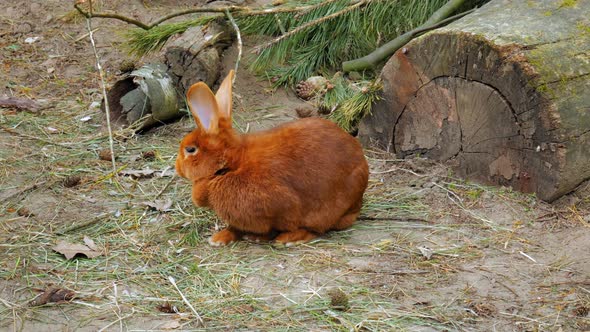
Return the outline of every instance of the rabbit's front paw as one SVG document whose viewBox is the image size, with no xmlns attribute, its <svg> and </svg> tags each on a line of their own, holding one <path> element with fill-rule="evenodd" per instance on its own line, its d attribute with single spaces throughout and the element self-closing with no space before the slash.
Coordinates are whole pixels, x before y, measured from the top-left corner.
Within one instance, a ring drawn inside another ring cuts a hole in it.
<svg viewBox="0 0 590 332">
<path fill-rule="evenodd" d="M 240 239 L 241 235 L 237 232 L 226 228 L 214 234 L 210 237 L 208 241 L 210 245 L 215 246 L 222 246 L 230 244 Z"/>
</svg>

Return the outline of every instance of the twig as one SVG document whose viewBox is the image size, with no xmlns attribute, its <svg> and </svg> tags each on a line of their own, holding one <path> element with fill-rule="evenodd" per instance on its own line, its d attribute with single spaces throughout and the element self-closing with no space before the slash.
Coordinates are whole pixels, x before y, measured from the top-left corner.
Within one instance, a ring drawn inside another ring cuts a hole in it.
<svg viewBox="0 0 590 332">
<path fill-rule="evenodd" d="M 539 263 L 536 260 L 527 254 L 521 251 L 519 251 L 519 255 L 520 254 L 525 257 L 534 262 L 535 263 Z"/>
<path fill-rule="evenodd" d="M 334 2 L 338 1 L 340 0 L 326 0 L 314 5 L 310 6 L 306 9 L 302 10 L 294 16 L 295 19 L 299 19 L 300 17 L 309 13 L 314 10 L 315 10 L 324 6 L 326 6 Z"/>
<path fill-rule="evenodd" d="M 180 290 L 177 285 L 174 278 L 171 276 L 169 276 L 168 279 L 170 282 L 178 292 L 187 306 L 189 306 L 189 307 L 195 315 L 201 326 L 204 326 L 204 322 L 202 318 Z"/>
<path fill-rule="evenodd" d="M 56 231 L 55 233 L 59 235 L 64 235 L 66 234 L 74 231 L 91 225 L 101 220 L 109 214 L 107 213 L 103 213 L 85 222 L 77 224 L 72 225 L 61 230 Z"/>
<path fill-rule="evenodd" d="M 154 196 L 154 200 L 160 197 L 170 185 L 173 181 L 177 179 L 178 178 L 174 175 L 173 175 L 166 185 Z"/>
<path fill-rule="evenodd" d="M 228 9 L 225 13 L 231 23 L 233 27 L 236 32 L 236 36 L 238 43 L 238 55 L 235 66 L 233 80 L 232 79 L 232 84 L 234 84 L 242 55 L 242 42 L 240 30 L 231 13 Z"/>
<path fill-rule="evenodd" d="M 132 312 L 129 314 L 123 317 L 120 317 L 116 320 L 108 324 L 99 330 L 98 331 L 98 332 L 102 332 L 106 330 L 115 324 L 120 323 L 122 324 L 122 321 L 130 317 L 135 313 L 135 309 L 133 308 L 132 307 Z"/>
<path fill-rule="evenodd" d="M 374 217 L 364 216 L 360 216 L 356 219 L 360 220 L 364 220 L 375 221 L 379 220 L 390 221 L 411 222 L 425 222 L 429 223 L 430 221 L 425 219 L 419 218 L 411 218 L 391 217 Z"/>
<path fill-rule="evenodd" d="M 304 24 L 286 33 L 265 44 L 259 46 L 255 48 L 252 52 L 258 55 L 262 50 L 272 46 L 287 38 L 304 30 L 311 27 L 322 23 L 325 21 L 333 19 L 337 17 L 345 14 L 363 5 L 372 1 L 373 0 L 364 0 L 357 3 L 339 11 Z"/>
<path fill-rule="evenodd" d="M 123 21 L 127 23 L 135 25 L 141 28 L 147 30 L 151 28 L 149 26 L 139 21 L 132 18 L 117 14 L 111 13 L 93 13 L 87 12 L 80 8 L 78 4 L 73 5 L 78 12 L 84 16 L 87 20 L 93 17 L 102 18 L 111 18 Z"/>
<path fill-rule="evenodd" d="M 74 40 L 74 43 L 76 43 L 80 41 L 89 36 L 89 33 L 85 33 L 85 34 L 79 37 Z M 93 33 L 99 30 L 101 28 L 95 28 L 93 31 Z"/>
<path fill-rule="evenodd" d="M 91 21 L 92 13 L 91 16 L 86 18 L 87 28 L 89 33 L 89 37 L 92 46 L 96 61 L 96 65 L 99 75 L 101 82 L 102 96 L 103 94 L 108 133 L 109 135 L 109 145 L 111 157 L 113 172 L 116 172 L 116 168 L 114 148 L 114 143 L 113 136 L 110 119 L 110 109 L 107 95 L 106 90 L 106 85 L 105 81 L 104 74 L 100 61 L 93 35 L 93 31 L 91 25 Z M 92 11 L 92 1 L 89 1 L 89 5 Z"/>
</svg>

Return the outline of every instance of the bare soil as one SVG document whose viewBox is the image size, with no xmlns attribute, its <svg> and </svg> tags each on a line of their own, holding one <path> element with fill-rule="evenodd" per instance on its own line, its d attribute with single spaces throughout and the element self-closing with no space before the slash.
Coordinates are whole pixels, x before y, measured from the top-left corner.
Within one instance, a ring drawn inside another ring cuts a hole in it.
<svg viewBox="0 0 590 332">
<path fill-rule="evenodd" d="M 145 171 L 146 176 L 113 175 L 110 162 L 99 159 L 100 152 L 108 147 L 103 113 L 90 104 L 101 100 L 99 78 L 84 19 L 74 13 L 71 1 L 37 0 L 22 2 L 0 0 L 0 95 L 42 100 L 50 107 L 36 112 L 5 108 L 0 110 L 0 331 L 185 330 L 285 330 L 318 331 L 341 330 L 473 331 L 590 331 L 590 185 L 584 184 L 575 192 L 552 204 L 503 188 L 486 187 L 457 179 L 445 166 L 421 159 L 401 160 L 367 147 L 372 173 L 362 217 L 352 229 L 328 235 L 311 243 L 293 248 L 242 242 L 225 248 L 211 248 L 205 239 L 223 224 L 210 212 L 193 207 L 190 201 L 190 184 L 164 174 L 172 168 L 179 139 L 194 126 L 190 118 L 138 135 L 122 132 L 115 134 L 116 166 L 123 171 Z M 235 81 L 235 116 L 241 129 L 256 130 L 297 118 L 295 108 L 307 106 L 289 91 L 269 89 L 269 84 L 246 71 L 247 58 Z M 113 20 L 92 19 L 98 50 L 110 84 L 117 79 L 118 66 L 127 59 L 122 32 L 130 26 Z M 184 6 L 199 5 L 206 1 L 116 1 L 94 1 L 100 10 L 112 10 L 148 21 Z M 91 259 L 80 257 L 69 260 L 51 249 L 60 241 L 83 244 L 86 236 L 94 241 L 102 255 Z M 75 298 L 57 303 L 38 304 L 50 286 L 75 291 Z M 234 46 L 225 52 L 224 70 L 234 66 L 237 50 Z M 171 203 L 161 211 L 147 207 L 145 203 Z M 81 183 L 71 186 L 73 176 L 79 177 Z M 333 290 L 338 288 L 345 296 L 335 297 Z M 40 37 L 29 44 L 26 39 Z M 204 319 L 201 324 L 194 311 Z"/>
</svg>

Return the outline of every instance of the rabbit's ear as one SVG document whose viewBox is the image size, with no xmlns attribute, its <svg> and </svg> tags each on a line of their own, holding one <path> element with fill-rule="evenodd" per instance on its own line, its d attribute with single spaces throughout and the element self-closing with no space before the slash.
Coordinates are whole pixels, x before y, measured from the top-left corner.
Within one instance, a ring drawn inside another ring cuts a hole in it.
<svg viewBox="0 0 590 332">
<path fill-rule="evenodd" d="M 219 109 L 219 116 L 221 117 L 230 119 L 232 110 L 232 91 L 233 79 L 235 74 L 233 68 L 228 74 L 221 84 L 216 94 L 216 98 L 218 103 Z"/>
<path fill-rule="evenodd" d="M 200 129 L 210 133 L 216 133 L 218 130 L 218 121 L 219 107 L 215 96 L 206 84 L 202 82 L 198 82 L 190 87 L 187 93 L 187 103 L 197 125 Z"/>
</svg>

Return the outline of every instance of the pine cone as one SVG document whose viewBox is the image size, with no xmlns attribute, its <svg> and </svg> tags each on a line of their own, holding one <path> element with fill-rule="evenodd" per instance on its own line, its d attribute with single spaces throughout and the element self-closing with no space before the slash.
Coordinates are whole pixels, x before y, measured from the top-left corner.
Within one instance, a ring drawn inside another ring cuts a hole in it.
<svg viewBox="0 0 590 332">
<path fill-rule="evenodd" d="M 305 81 L 300 81 L 296 86 L 295 92 L 298 97 L 306 101 L 312 99 L 315 95 L 314 87 L 310 84 L 309 84 Z"/>
<path fill-rule="evenodd" d="M 296 86 L 295 90 L 298 97 L 304 100 L 310 100 L 319 93 L 326 89 L 326 86 L 328 82 L 324 77 L 320 76 L 312 76 L 306 80 L 299 82 Z"/>
</svg>

